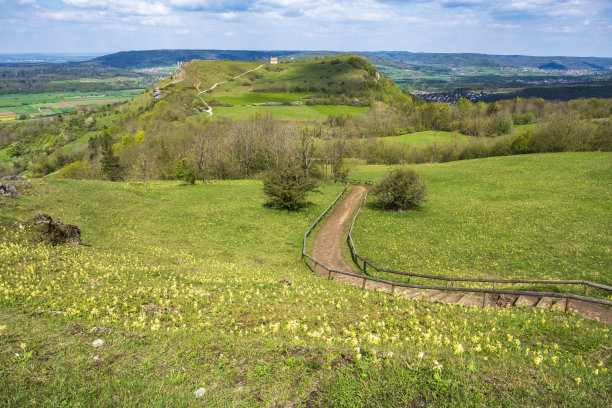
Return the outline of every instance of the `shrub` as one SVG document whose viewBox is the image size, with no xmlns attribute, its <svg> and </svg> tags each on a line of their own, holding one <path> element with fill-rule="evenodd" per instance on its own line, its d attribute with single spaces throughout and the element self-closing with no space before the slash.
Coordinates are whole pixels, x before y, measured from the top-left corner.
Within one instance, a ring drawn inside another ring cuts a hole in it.
<svg viewBox="0 0 612 408">
<path fill-rule="evenodd" d="M 537 126 L 535 136 L 535 144 L 537 152 L 552 152 L 575 151 L 586 150 L 587 142 L 593 133 L 592 128 L 575 117 L 568 115 L 559 114 L 549 122 Z"/>
<path fill-rule="evenodd" d="M 91 164 L 87 162 L 76 161 L 67 165 L 60 170 L 58 174 L 58 178 L 67 179 L 85 179 L 94 178 L 95 175 Z"/>
<path fill-rule="evenodd" d="M 532 153 L 536 152 L 535 140 L 535 136 L 534 131 L 528 130 L 518 135 L 511 144 L 512 154 L 523 154 Z"/>
<path fill-rule="evenodd" d="M 514 118 L 514 123 L 520 125 L 524 125 L 534 123 L 536 119 L 534 114 L 530 112 L 528 112 L 523 114 L 517 115 Z"/>
<path fill-rule="evenodd" d="M 195 184 L 196 177 L 196 173 L 194 165 L 189 161 L 185 159 L 180 159 L 177 163 L 175 167 L 175 175 L 177 179 L 182 180 L 187 184 L 191 185 Z"/>
<path fill-rule="evenodd" d="M 263 182 L 264 184 L 263 188 L 264 194 L 270 199 L 264 204 L 267 206 L 295 211 L 303 207 L 306 203 L 305 199 L 308 192 L 313 191 L 316 187 L 316 180 L 305 170 L 298 166 L 292 166 L 283 168 L 271 170 L 264 176 Z"/>
<path fill-rule="evenodd" d="M 407 210 L 425 201 L 427 189 L 426 185 L 421 175 L 412 169 L 399 169 L 392 172 L 371 190 L 376 197 L 376 205 L 382 208 L 398 210 Z"/>
</svg>

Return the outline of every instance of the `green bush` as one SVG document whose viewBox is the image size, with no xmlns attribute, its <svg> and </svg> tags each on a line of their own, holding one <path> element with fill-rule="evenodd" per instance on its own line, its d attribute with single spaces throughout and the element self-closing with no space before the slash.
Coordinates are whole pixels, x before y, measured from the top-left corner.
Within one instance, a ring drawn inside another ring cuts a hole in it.
<svg viewBox="0 0 612 408">
<path fill-rule="evenodd" d="M 295 211 L 306 205 L 306 194 L 314 190 L 317 184 L 316 180 L 305 170 L 298 166 L 291 166 L 289 167 L 271 170 L 265 174 L 263 181 L 264 185 L 263 188 L 264 194 L 270 199 L 264 204 L 267 206 Z"/>
<path fill-rule="evenodd" d="M 189 161 L 185 159 L 179 159 L 175 167 L 175 175 L 177 179 L 182 180 L 187 184 L 191 185 L 195 185 L 196 175 L 196 171 L 194 165 Z"/>
<path fill-rule="evenodd" d="M 395 170 L 372 189 L 372 193 L 376 196 L 376 205 L 382 208 L 398 210 L 408 210 L 425 201 L 427 187 L 421 175 L 413 170 L 408 168 Z"/>
<path fill-rule="evenodd" d="M 67 165 L 60 170 L 58 174 L 58 178 L 67 179 L 85 179 L 94 178 L 95 175 L 91 164 L 86 162 L 76 161 Z"/>
</svg>

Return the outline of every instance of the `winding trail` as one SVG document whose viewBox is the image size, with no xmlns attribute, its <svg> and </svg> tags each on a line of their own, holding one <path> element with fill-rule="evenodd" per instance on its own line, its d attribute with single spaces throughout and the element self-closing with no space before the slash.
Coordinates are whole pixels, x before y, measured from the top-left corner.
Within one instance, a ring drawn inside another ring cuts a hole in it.
<svg viewBox="0 0 612 408">
<path fill-rule="evenodd" d="M 201 81 L 196 77 L 195 72 L 195 67 L 190 73 L 190 74 L 196 83 L 194 86 L 198 92 L 198 96 L 201 94 L 211 90 L 222 84 L 229 82 L 230 80 L 234 80 L 242 76 L 254 71 L 258 70 L 264 66 L 263 63 L 256 68 L 246 71 L 230 79 L 216 83 L 209 88 L 204 90 L 200 90 Z M 207 104 L 203 97 L 202 100 L 206 107 L 205 112 L 208 112 L 209 117 L 213 115 L 212 107 Z"/>
<path fill-rule="evenodd" d="M 502 307 L 529 306 L 546 309 L 565 310 L 565 301 L 550 297 L 506 295 L 489 294 L 485 299 L 482 295 L 468 292 L 399 287 L 393 288 L 388 284 L 335 273 L 330 273 L 319 265 L 315 265 L 313 271 L 323 277 L 366 289 L 372 289 L 391 293 L 412 299 L 466 306 L 483 307 L 484 302 L 489 307 Z M 364 275 L 347 262 L 343 254 L 347 249 L 346 240 L 353 215 L 369 190 L 369 186 L 357 185 L 333 210 L 328 218 L 320 227 L 314 239 L 312 256 L 324 265 L 330 269 Z M 597 320 L 612 325 L 612 309 L 603 306 L 574 299 L 571 303 L 571 310 L 582 317 L 593 320 Z"/>
</svg>

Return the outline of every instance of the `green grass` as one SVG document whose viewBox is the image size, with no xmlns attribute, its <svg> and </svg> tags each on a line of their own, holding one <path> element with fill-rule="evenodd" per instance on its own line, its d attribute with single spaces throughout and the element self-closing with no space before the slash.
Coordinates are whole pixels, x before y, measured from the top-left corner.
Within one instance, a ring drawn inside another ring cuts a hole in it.
<svg viewBox="0 0 612 408">
<path fill-rule="evenodd" d="M 258 113 L 262 113 L 269 114 L 279 120 L 298 121 L 312 121 L 321 122 L 328 118 L 329 115 L 336 115 L 340 114 L 347 115 L 358 115 L 363 113 L 369 108 L 363 107 L 337 106 L 333 105 L 321 105 L 309 106 L 304 105 L 300 106 L 245 106 L 223 107 L 214 107 L 213 112 L 215 116 L 221 116 L 236 120 L 244 120 L 249 118 Z"/>
<path fill-rule="evenodd" d="M 420 302 L 346 286 L 314 275 L 299 259 L 303 231 L 341 189 L 341 185 L 323 184 L 310 198 L 315 204 L 294 214 L 264 207 L 260 181 L 227 181 L 185 186 L 175 182 L 123 183 L 67 180 L 31 181 L 32 192 L 19 199 L 0 198 L 3 205 L 0 217 L 0 349 L 0 405 L 7 406 L 289 406 L 466 406 L 610 406 L 609 351 L 609 327 L 570 315 L 531 308 L 480 310 Z M 58 220 L 80 226 L 84 245 L 78 247 L 54 246 L 38 242 L 35 232 L 23 222 L 37 211 L 46 212 Z M 203 386 L 207 391 L 198 399 L 193 392 Z M 96 338 L 106 342 L 98 349 L 91 345 Z M 285 277 L 294 283 L 288 287 L 277 282 Z M 437 363 L 442 365 L 440 373 L 433 370 Z M 464 352 L 454 353 L 460 343 Z"/>
<path fill-rule="evenodd" d="M 536 126 L 536 124 L 534 123 L 533 124 L 517 125 L 513 125 L 513 132 L 517 133 L 522 132 L 528 130 L 535 130 Z"/>
<path fill-rule="evenodd" d="M 255 103 L 278 102 L 287 102 L 302 101 L 304 97 L 308 95 L 308 93 L 290 92 L 285 93 L 275 92 L 277 93 L 269 92 L 250 92 L 239 96 L 228 96 L 215 98 L 221 102 L 230 103 L 236 105 L 246 105 Z"/>
<path fill-rule="evenodd" d="M 395 136 L 384 137 L 378 139 L 388 142 L 407 144 L 416 147 L 423 147 L 431 145 L 435 143 L 442 144 L 457 142 L 469 141 L 472 137 L 453 132 L 439 131 L 421 131 L 423 132 L 418 132 Z"/>
<path fill-rule="evenodd" d="M 562 154 L 526 155 L 457 162 L 435 165 L 413 166 L 424 176 L 429 188 L 428 201 L 415 210 L 400 213 L 383 211 L 367 207 L 358 220 L 354 235 L 358 251 L 378 265 L 393 269 L 434 275 L 470 277 L 552 279 L 584 279 L 611 285 L 612 281 L 612 234 L 612 157 L 610 153 L 566 153 Z M 388 173 L 389 168 L 382 166 L 361 166 L 350 177 L 379 180 Z"/>
</svg>

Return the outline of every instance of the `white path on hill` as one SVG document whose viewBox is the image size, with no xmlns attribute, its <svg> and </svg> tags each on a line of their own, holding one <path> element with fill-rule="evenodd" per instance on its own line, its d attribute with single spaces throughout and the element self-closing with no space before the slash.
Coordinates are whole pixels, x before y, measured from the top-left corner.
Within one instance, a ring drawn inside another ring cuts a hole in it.
<svg viewBox="0 0 612 408">
<path fill-rule="evenodd" d="M 196 79 L 198 83 L 196 86 L 197 91 L 198 89 L 198 95 L 199 95 L 206 92 L 211 90 L 222 84 L 229 82 L 230 80 L 228 80 L 216 83 L 209 88 L 205 90 L 200 91 L 199 86 L 201 82 L 196 78 Z M 235 80 L 236 79 L 251 72 L 255 71 L 259 69 L 265 65 L 263 64 L 262 64 L 256 68 L 249 70 L 246 71 L 239 75 L 232 78 L 231 80 Z M 202 98 L 204 104 L 205 104 L 206 108 L 205 112 L 207 112 L 209 116 L 209 117 L 213 115 L 212 108 L 212 107 L 208 105 L 204 99 L 205 98 Z M 195 78 L 195 73 L 194 76 Z"/>
</svg>

